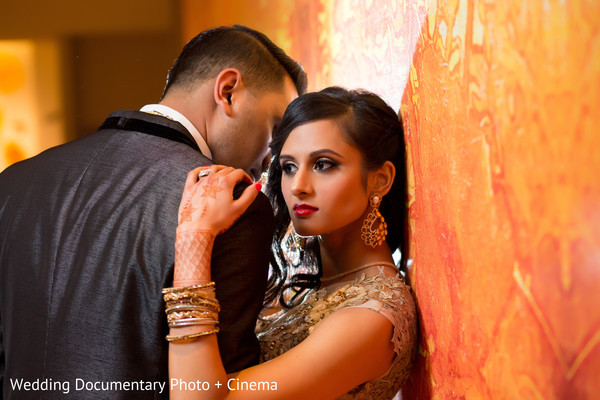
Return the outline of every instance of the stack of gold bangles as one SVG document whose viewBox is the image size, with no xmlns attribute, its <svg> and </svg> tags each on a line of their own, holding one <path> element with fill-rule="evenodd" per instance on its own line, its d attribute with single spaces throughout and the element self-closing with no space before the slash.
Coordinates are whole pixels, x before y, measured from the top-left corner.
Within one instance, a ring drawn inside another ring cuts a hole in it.
<svg viewBox="0 0 600 400">
<path fill-rule="evenodd" d="M 166 311 L 169 327 L 183 327 L 201 325 L 209 325 L 216 326 L 218 323 L 218 314 L 220 310 L 220 305 L 215 295 L 214 282 L 194 286 L 165 288 L 162 291 L 164 300 L 166 304 Z M 176 336 L 170 335 L 166 336 L 166 340 L 170 342 L 175 342 L 193 339 L 219 332 L 219 328 L 214 326 L 214 329 L 186 335 L 182 336 Z"/>
</svg>

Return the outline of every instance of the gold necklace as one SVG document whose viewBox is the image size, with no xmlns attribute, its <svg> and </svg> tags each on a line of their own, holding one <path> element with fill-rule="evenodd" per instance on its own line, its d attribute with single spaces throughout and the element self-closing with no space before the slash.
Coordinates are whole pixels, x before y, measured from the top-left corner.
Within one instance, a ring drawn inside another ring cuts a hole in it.
<svg viewBox="0 0 600 400">
<path fill-rule="evenodd" d="M 370 263 L 336 275 L 325 278 L 321 278 L 321 282 L 326 282 L 331 281 L 351 274 L 374 266 L 380 266 L 385 267 L 385 266 L 393 268 L 397 271 L 398 269 L 394 263 L 381 261 L 382 262 L 376 262 Z"/>
</svg>

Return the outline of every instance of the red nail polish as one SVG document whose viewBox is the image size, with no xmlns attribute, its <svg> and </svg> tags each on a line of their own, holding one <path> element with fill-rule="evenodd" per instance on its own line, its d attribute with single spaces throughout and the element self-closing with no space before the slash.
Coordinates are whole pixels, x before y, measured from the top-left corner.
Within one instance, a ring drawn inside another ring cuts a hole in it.
<svg viewBox="0 0 600 400">
<path fill-rule="evenodd" d="M 262 184 L 261 183 L 257 183 L 254 185 L 257 190 L 258 191 L 260 192 L 262 188 Z"/>
</svg>

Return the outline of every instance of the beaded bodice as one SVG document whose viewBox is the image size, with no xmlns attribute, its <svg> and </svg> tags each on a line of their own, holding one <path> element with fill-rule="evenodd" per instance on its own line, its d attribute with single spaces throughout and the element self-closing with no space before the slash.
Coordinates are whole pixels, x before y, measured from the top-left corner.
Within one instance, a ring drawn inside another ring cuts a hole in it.
<svg viewBox="0 0 600 400">
<path fill-rule="evenodd" d="M 310 292 L 300 305 L 259 320 L 257 324 L 256 332 L 260 342 L 262 362 L 275 358 L 302 342 L 324 318 L 336 311 L 348 307 L 366 307 L 382 314 L 392 321 L 394 327 L 392 340 L 396 356 L 387 372 L 378 379 L 361 384 L 339 398 L 344 399 L 392 399 L 409 375 L 416 349 L 417 333 L 417 323 L 416 310 L 410 287 L 403 283 L 400 277 L 387 277 L 382 273 L 369 277 L 362 276 L 348 283 L 332 288 L 327 287 Z"/>
</svg>

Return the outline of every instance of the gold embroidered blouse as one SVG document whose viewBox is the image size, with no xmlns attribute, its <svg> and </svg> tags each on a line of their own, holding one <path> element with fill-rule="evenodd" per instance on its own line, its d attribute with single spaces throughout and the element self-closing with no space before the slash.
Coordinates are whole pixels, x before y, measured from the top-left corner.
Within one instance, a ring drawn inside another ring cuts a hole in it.
<svg viewBox="0 0 600 400">
<path fill-rule="evenodd" d="M 380 313 L 390 320 L 394 327 L 392 340 L 396 355 L 390 367 L 385 374 L 378 379 L 361 384 L 339 398 L 342 399 L 367 399 L 371 400 L 392 399 L 396 394 L 409 375 L 416 351 L 417 333 L 417 319 L 415 305 L 410 287 L 405 284 L 399 276 L 387 277 L 382 273 L 369 277 L 362 276 L 358 279 L 332 289 L 327 287 L 310 292 L 301 304 L 290 309 L 284 310 L 265 318 L 261 318 L 257 324 L 256 332 L 261 346 L 261 362 L 265 362 L 282 354 L 303 341 L 323 319 L 337 310 L 348 307 L 365 307 Z"/>
</svg>

